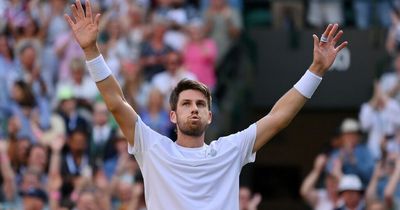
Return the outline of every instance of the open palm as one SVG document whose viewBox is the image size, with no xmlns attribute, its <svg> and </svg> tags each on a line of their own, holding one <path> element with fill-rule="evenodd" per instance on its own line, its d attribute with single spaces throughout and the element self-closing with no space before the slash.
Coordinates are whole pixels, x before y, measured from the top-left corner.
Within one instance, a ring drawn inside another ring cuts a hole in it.
<svg viewBox="0 0 400 210">
<path fill-rule="evenodd" d="M 75 23 L 70 16 L 66 14 L 64 15 L 72 30 L 75 38 L 83 50 L 84 49 L 96 46 L 96 41 L 97 37 L 100 14 L 96 15 L 94 20 L 93 20 L 90 2 L 89 0 L 86 0 L 85 4 L 86 8 L 86 15 L 81 4 L 80 0 L 76 0 L 75 4 L 71 5 L 72 14 L 75 21 Z"/>
<path fill-rule="evenodd" d="M 313 36 L 314 40 L 314 55 L 313 62 L 312 66 L 315 67 L 315 73 L 321 76 L 324 75 L 329 68 L 333 63 L 337 55 L 341 50 L 347 46 L 348 42 L 344 42 L 340 44 L 340 45 L 336 47 L 337 43 L 343 34 L 343 31 L 341 30 L 337 33 L 338 28 L 338 24 L 329 24 L 322 36 L 322 37 L 326 37 L 327 41 L 320 41 L 318 37 L 314 34 Z"/>
</svg>

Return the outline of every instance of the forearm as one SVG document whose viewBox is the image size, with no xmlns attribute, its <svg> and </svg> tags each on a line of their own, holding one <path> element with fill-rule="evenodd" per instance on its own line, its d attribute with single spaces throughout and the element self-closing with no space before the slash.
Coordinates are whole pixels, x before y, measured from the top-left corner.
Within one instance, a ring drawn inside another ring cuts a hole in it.
<svg viewBox="0 0 400 210">
<path fill-rule="evenodd" d="M 5 196 L 7 200 L 12 200 L 14 196 L 16 191 L 15 180 L 15 175 L 13 171 L 8 157 L 6 153 L 4 152 L 0 152 L 0 165 L 1 174 L 4 180 L 3 187 L 4 188 Z"/>
<path fill-rule="evenodd" d="M 320 171 L 313 169 L 308 175 L 303 182 L 300 190 L 301 196 L 305 199 L 309 200 L 310 195 L 314 189 L 315 185 L 320 174 Z"/>
</svg>

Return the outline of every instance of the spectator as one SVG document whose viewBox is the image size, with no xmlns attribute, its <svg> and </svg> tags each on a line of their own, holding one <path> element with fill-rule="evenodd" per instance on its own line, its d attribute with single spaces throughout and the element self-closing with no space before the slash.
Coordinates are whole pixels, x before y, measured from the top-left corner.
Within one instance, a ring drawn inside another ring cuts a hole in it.
<svg viewBox="0 0 400 210">
<path fill-rule="evenodd" d="M 178 82 L 183 79 L 196 79 L 195 75 L 184 68 L 182 58 L 180 53 L 176 52 L 169 52 L 166 57 L 166 71 L 156 74 L 153 79 L 151 83 L 152 83 L 153 87 L 157 88 L 163 95 L 165 99 L 165 107 L 169 107 L 168 97 Z"/>
<path fill-rule="evenodd" d="M 68 88 L 62 88 L 58 93 L 58 100 L 60 101 L 58 109 L 58 112 L 63 119 L 65 124 L 66 130 L 66 134 L 69 135 L 73 132 L 72 131 L 78 128 L 84 130 L 88 133 L 90 129 L 90 124 L 78 111 L 76 98 L 75 100 L 72 90 Z"/>
<path fill-rule="evenodd" d="M 316 157 L 314 162 L 314 166 L 311 172 L 307 176 L 304 180 L 301 188 L 300 193 L 304 200 L 315 210 L 322 210 L 333 209 L 339 207 L 342 203 L 337 193 L 338 187 L 338 182 L 339 178 L 333 174 L 326 174 L 324 181 L 325 186 L 323 188 L 317 189 L 316 186 L 318 179 L 321 175 L 326 164 L 327 156 L 323 154 L 321 154 Z"/>
<path fill-rule="evenodd" d="M 153 88 L 150 92 L 148 98 L 147 106 L 140 109 L 140 115 L 142 118 L 143 122 L 146 122 L 148 126 L 163 135 L 168 136 L 169 136 L 171 128 L 173 127 L 169 119 L 169 115 L 166 109 L 165 110 L 165 106 L 164 102 L 165 102 L 164 96 L 159 89 L 155 88 Z"/>
<path fill-rule="evenodd" d="M 340 128 L 341 136 L 342 140 L 342 144 L 341 148 L 334 150 L 328 160 L 327 168 L 329 173 L 337 173 L 335 167 L 339 168 L 340 172 L 344 174 L 355 174 L 361 179 L 363 183 L 367 184 L 369 181 L 373 171 L 374 163 L 373 157 L 368 149 L 365 145 L 361 143 L 360 127 L 358 122 L 354 119 L 348 118 L 342 121 Z"/>
<path fill-rule="evenodd" d="M 397 126 L 400 126 L 400 118 L 396 116 L 400 116 L 400 105 L 395 101 L 386 96 L 386 95 L 382 90 L 379 84 L 376 82 L 374 85 L 374 93 L 372 97 L 369 102 L 362 105 L 359 118 L 360 118 L 361 126 L 364 131 L 368 133 L 368 147 L 372 153 L 375 159 L 379 159 L 381 157 L 380 150 L 380 145 L 383 138 L 387 135 L 393 135 Z"/>
<path fill-rule="evenodd" d="M 168 53 L 172 51 L 172 48 L 164 42 L 164 35 L 168 27 L 166 21 L 159 18 L 155 18 L 152 23 L 152 29 L 151 34 L 149 40 L 143 42 L 141 48 L 141 65 L 143 68 L 143 76 L 146 81 L 151 81 L 154 75 L 161 72 L 165 69 L 164 62 L 165 64 L 165 58 Z"/>
<path fill-rule="evenodd" d="M 98 94 L 95 84 L 89 77 L 85 72 L 86 70 L 85 64 L 83 59 L 79 58 L 73 58 L 69 64 L 70 78 L 61 80 L 58 84 L 57 89 L 57 95 L 61 94 L 60 91 L 64 91 L 66 89 L 70 89 L 75 98 L 80 105 L 87 106 L 91 106 L 90 104 L 95 101 L 96 97 Z M 58 102 L 55 103 L 58 104 Z"/>
<path fill-rule="evenodd" d="M 215 66 L 216 66 L 217 50 L 216 44 L 213 39 L 206 38 L 205 33 L 205 29 L 203 23 L 199 21 L 191 23 L 188 28 L 189 40 L 186 44 L 183 52 L 184 66 L 197 77 L 199 81 L 205 84 L 212 90 L 215 88 L 216 83 Z"/>
<path fill-rule="evenodd" d="M 89 166 L 88 145 L 89 141 L 88 136 L 86 132 L 82 130 L 77 129 L 72 131 L 67 142 L 68 146 L 67 152 L 63 154 L 62 161 L 62 167 L 61 171 L 64 176 L 74 177 L 78 177 L 84 175 L 83 170 Z"/>
<path fill-rule="evenodd" d="M 383 74 L 381 78 L 379 83 L 380 87 L 384 93 L 386 93 L 389 97 L 395 99 L 400 105 L 400 54 L 397 54 L 394 60 L 394 71 Z"/>
<path fill-rule="evenodd" d="M 351 209 L 364 210 L 366 209 L 365 204 L 363 198 L 363 186 L 361 181 L 357 176 L 352 174 L 347 174 L 349 175 L 344 175 L 340 180 L 338 190 L 338 192 L 340 196 L 343 201 L 344 202 L 342 206 L 338 208 L 335 208 L 335 210 L 344 210 Z"/>
<path fill-rule="evenodd" d="M 91 133 L 92 137 L 90 143 L 90 158 L 93 163 L 99 166 L 102 165 L 105 160 L 113 156 L 115 152 L 112 146 L 112 139 L 114 139 L 116 135 L 116 129 L 111 126 L 109 122 L 110 121 L 109 117 L 109 113 L 106 106 L 103 102 L 98 102 L 94 105 L 93 120 L 93 128 Z"/>
<path fill-rule="evenodd" d="M 257 193 L 253 195 L 249 187 L 243 186 L 241 186 L 239 190 L 239 209 L 242 210 L 257 210 L 258 208 L 258 206 L 261 202 L 262 198 L 260 194 L 258 193 Z"/>
<path fill-rule="evenodd" d="M 243 26 L 241 14 L 236 10 L 228 5 L 225 0 L 212 0 L 210 5 L 205 13 L 206 29 L 206 33 L 216 42 L 218 51 L 217 64 L 219 64 L 235 43 L 239 37 Z"/>
</svg>

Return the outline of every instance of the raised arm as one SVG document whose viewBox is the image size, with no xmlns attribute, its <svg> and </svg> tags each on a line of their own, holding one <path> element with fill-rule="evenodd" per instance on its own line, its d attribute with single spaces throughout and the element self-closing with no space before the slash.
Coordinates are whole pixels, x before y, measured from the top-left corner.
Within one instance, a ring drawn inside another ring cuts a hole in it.
<svg viewBox="0 0 400 210">
<path fill-rule="evenodd" d="M 314 166 L 312 170 L 307 176 L 304 180 L 301 186 L 300 193 L 303 198 L 310 206 L 315 207 L 318 202 L 318 192 L 316 188 L 316 184 L 318 180 L 319 176 L 320 176 L 327 161 L 327 156 L 323 154 L 319 154 L 314 161 Z"/>
<path fill-rule="evenodd" d="M 257 122 L 257 134 L 255 143 L 253 148 L 253 152 L 256 152 L 276 134 L 288 125 L 304 105 L 318 85 L 322 77 L 333 63 L 339 51 L 347 46 L 348 42 L 343 42 L 337 48 L 336 45 L 343 33 L 341 30 L 337 33 L 338 27 L 337 23 L 336 25 L 329 24 L 321 38 L 321 42 L 315 34 L 313 35 L 314 43 L 314 55 L 313 62 L 306 73 L 297 84 L 279 99 L 268 114 Z"/>
<path fill-rule="evenodd" d="M 95 81 L 98 89 L 103 97 L 109 111 L 112 113 L 124 134 L 129 144 L 133 145 L 134 141 L 134 133 L 135 123 L 137 119 L 137 114 L 127 102 L 124 97 L 120 86 L 115 78 L 112 74 L 100 53 L 96 41 L 97 37 L 100 14 L 97 14 L 93 20 L 90 1 L 86 0 L 85 4 L 86 8 L 86 14 L 83 9 L 80 0 L 76 0 L 76 3 L 71 6 L 73 18 L 66 14 L 65 13 L 65 18 L 69 24 L 73 32 L 75 38 L 84 52 L 87 62 L 90 74 Z"/>
</svg>

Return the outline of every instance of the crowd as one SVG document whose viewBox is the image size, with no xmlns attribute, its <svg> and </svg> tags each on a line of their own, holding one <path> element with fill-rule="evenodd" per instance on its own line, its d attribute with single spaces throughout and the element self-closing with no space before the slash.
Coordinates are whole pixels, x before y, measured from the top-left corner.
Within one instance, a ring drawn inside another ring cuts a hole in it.
<svg viewBox="0 0 400 210">
<path fill-rule="evenodd" d="M 0 122 L 0 209 L 140 209 L 145 209 L 143 183 L 139 168 L 133 156 L 128 155 L 126 141 L 107 109 L 94 83 L 87 75 L 84 55 L 74 38 L 63 16 L 71 12 L 69 6 L 75 2 L 64 0 L 12 0 L 0 2 Z M 95 13 L 102 13 L 98 43 L 102 53 L 122 87 L 127 101 L 138 112 L 145 123 L 160 133 L 169 136 L 175 136 L 174 128 L 169 121 L 169 108 L 168 99 L 173 87 L 183 78 L 199 80 L 215 91 L 217 81 L 215 69 L 238 37 L 242 29 L 241 14 L 223 0 L 210 1 L 201 8 L 183 0 L 166 0 L 152 1 L 146 0 L 130 1 L 92 0 Z"/>
<path fill-rule="evenodd" d="M 121 132 L 107 110 L 93 82 L 87 74 L 84 56 L 62 15 L 71 13 L 69 7 L 74 1 L 62 0 L 9 0 L 0 2 L 0 99 L 0 209 L 145 209 L 142 178 L 135 159 L 128 155 L 126 142 Z M 95 13 L 101 13 L 99 44 L 100 50 L 122 87 L 126 99 L 138 112 L 145 123 L 158 132 L 173 138 L 175 131 L 169 120 L 168 97 L 173 87 L 183 78 L 197 79 L 216 91 L 218 79 L 215 70 L 238 39 L 243 29 L 242 14 L 244 8 L 242 0 L 92 0 Z M 374 84 L 375 90 L 370 101 L 362 105 L 359 120 L 347 120 L 343 122 L 339 134 L 332 139 L 332 150 L 316 159 L 315 167 L 303 184 L 301 192 L 307 202 L 316 209 L 332 209 L 343 204 L 362 205 L 365 199 L 372 210 L 383 206 L 398 206 L 400 192 L 396 189 L 400 168 L 400 59 L 397 54 L 400 44 L 400 19 L 396 7 L 400 1 L 378 0 L 355 0 L 353 5 L 359 29 L 368 28 L 372 23 L 370 12 L 372 7 L 377 7 L 380 23 L 389 30 L 386 47 L 388 54 L 393 57 L 395 70 L 385 74 Z M 289 16 L 296 26 L 303 27 L 305 19 L 312 26 L 321 27 L 328 22 L 343 22 L 342 0 L 325 1 L 321 0 L 300 1 L 296 0 L 270 1 L 276 27 L 282 27 Z M 243 209 L 256 209 L 261 200 L 259 195 L 252 196 L 248 187 L 240 190 L 240 200 Z M 316 190 L 316 179 L 322 174 L 326 174 L 326 190 Z M 366 145 L 361 140 L 361 132 L 367 133 Z M 356 192 L 357 203 L 351 193 L 346 200 L 347 192 Z M 307 6 L 307 15 L 303 14 Z"/>
</svg>

